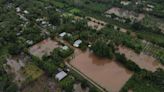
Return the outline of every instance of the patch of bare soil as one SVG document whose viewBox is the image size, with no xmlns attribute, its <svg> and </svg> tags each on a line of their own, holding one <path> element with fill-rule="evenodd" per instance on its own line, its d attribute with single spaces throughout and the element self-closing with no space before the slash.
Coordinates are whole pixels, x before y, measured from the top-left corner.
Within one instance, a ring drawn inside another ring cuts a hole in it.
<svg viewBox="0 0 164 92">
<path fill-rule="evenodd" d="M 87 18 L 89 18 L 88 25 L 90 27 L 97 30 L 100 30 L 105 27 L 106 23 L 104 21 L 98 20 L 94 18 L 90 17 Z"/>
<path fill-rule="evenodd" d="M 30 48 L 29 47 L 29 51 L 31 54 L 40 58 L 42 58 L 43 55 L 49 55 L 55 48 L 59 47 L 59 46 L 58 42 L 54 41 L 49 38 L 47 39 L 42 41 L 38 43 Z"/>
<path fill-rule="evenodd" d="M 49 77 L 43 76 L 42 77 L 32 83 L 31 83 L 22 90 L 21 92 L 62 92 L 58 85 L 57 84 L 54 80 L 47 78 Z"/>
</svg>

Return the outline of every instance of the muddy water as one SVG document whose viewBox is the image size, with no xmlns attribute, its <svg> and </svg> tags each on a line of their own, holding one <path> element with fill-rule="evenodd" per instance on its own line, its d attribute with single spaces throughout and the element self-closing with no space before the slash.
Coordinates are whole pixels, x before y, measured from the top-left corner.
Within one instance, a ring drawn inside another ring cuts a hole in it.
<svg viewBox="0 0 164 92">
<path fill-rule="evenodd" d="M 124 47 L 119 46 L 121 47 L 119 47 L 119 52 L 125 54 L 125 56 L 129 59 L 133 61 L 142 68 L 146 69 L 150 71 L 154 71 L 152 72 L 156 71 L 157 68 L 164 68 L 159 62 L 160 61 L 158 61 L 154 58 L 150 56 L 143 54 L 145 53 L 137 54 L 132 50 Z"/>
<path fill-rule="evenodd" d="M 132 75 L 133 73 L 127 70 L 123 67 L 114 61 L 108 59 L 104 59 L 96 57 L 96 56 L 88 51 L 86 52 L 84 52 L 74 58 L 70 63 L 72 65 L 80 71 L 91 79 L 102 87 L 111 92 L 118 92 L 123 86 L 126 82 Z"/>
</svg>

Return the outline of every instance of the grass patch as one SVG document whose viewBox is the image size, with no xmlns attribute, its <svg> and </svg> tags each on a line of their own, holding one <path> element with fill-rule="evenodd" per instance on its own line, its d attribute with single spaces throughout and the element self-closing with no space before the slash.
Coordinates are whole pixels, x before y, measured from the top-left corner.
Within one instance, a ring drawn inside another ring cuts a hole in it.
<svg viewBox="0 0 164 92">
<path fill-rule="evenodd" d="M 137 35 L 141 38 L 154 43 L 155 44 L 157 44 L 164 47 L 164 39 L 163 41 L 164 37 L 161 33 L 161 35 L 159 34 L 157 34 L 149 32 L 137 32 Z"/>
<path fill-rule="evenodd" d="M 69 11 L 69 12 L 73 14 L 79 14 L 80 12 L 80 10 L 76 8 L 74 8 Z"/>
<path fill-rule="evenodd" d="M 43 71 L 41 69 L 34 65 L 30 63 L 26 65 L 22 71 L 22 72 L 26 77 L 27 78 L 31 78 L 29 79 L 30 81 L 35 80 L 41 76 L 42 74 L 43 76 Z"/>
<path fill-rule="evenodd" d="M 51 0 L 49 1 L 57 7 L 60 8 L 64 8 L 65 6 L 65 4 L 64 3 L 53 0 Z"/>
</svg>

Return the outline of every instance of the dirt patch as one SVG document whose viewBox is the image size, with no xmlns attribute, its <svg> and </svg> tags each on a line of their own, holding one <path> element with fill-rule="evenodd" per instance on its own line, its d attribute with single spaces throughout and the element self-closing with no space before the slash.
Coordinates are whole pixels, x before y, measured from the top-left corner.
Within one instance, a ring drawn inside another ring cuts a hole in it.
<svg viewBox="0 0 164 92">
<path fill-rule="evenodd" d="M 76 84 L 75 83 L 73 89 L 74 87 L 74 92 L 89 92 L 89 88 L 83 89 L 82 88 L 80 83 Z"/>
<path fill-rule="evenodd" d="M 27 62 L 26 59 L 21 59 L 17 57 L 13 58 L 9 58 L 8 57 L 7 62 L 4 66 L 7 73 L 9 74 L 13 77 L 13 81 L 21 88 L 22 86 L 26 85 L 26 83 L 33 81 L 38 78 L 43 74 L 43 71 L 39 68 L 31 63 Z"/>
<path fill-rule="evenodd" d="M 49 77 L 43 76 L 34 82 L 25 87 L 21 92 L 62 92 L 58 85 L 57 84 L 54 80 L 47 78 Z"/>
<path fill-rule="evenodd" d="M 8 57 L 7 62 L 4 66 L 7 73 L 13 75 L 14 79 L 14 82 L 17 83 L 18 86 L 20 87 L 21 86 L 23 81 L 25 81 L 25 77 L 20 73 L 20 71 L 24 66 L 25 68 L 25 62 L 20 60 L 16 58 L 14 59 L 10 58 L 10 60 Z"/>
<path fill-rule="evenodd" d="M 124 33 L 127 33 L 127 30 L 123 28 L 120 28 L 120 31 Z"/>
<path fill-rule="evenodd" d="M 87 17 L 88 21 L 88 23 L 87 23 L 89 27 L 94 28 L 92 29 L 100 30 L 105 27 L 106 23 L 104 21 L 98 20 L 94 18 L 90 17 Z"/>
<path fill-rule="evenodd" d="M 143 14 L 138 14 L 134 12 L 122 9 L 120 8 L 114 7 L 106 11 L 107 14 L 115 14 L 116 16 L 128 19 L 128 18 L 132 20 L 136 20 L 139 21 L 144 20 L 142 19 L 146 16 Z"/>
<path fill-rule="evenodd" d="M 44 40 L 29 48 L 29 52 L 33 55 L 39 57 L 41 59 L 43 55 L 49 55 L 54 49 L 59 47 L 59 46 L 58 42 L 54 41 L 49 38 L 45 40 Z"/>
</svg>

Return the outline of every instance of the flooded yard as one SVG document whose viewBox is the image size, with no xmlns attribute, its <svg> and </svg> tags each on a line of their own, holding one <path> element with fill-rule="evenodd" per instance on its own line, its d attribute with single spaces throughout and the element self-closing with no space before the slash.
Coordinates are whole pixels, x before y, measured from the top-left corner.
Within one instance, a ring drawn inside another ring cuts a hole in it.
<svg viewBox="0 0 164 92">
<path fill-rule="evenodd" d="M 85 52 L 84 52 L 75 57 L 70 63 L 73 66 L 92 80 L 98 84 L 102 87 L 109 91 L 114 92 L 118 92 L 128 80 L 128 79 L 134 74 L 123 67 L 115 61 L 107 59 L 99 58 L 93 54 L 88 51 L 87 51 Z"/>
<path fill-rule="evenodd" d="M 33 46 L 29 49 L 29 51 L 31 54 L 40 58 L 42 58 L 43 55 L 49 55 L 54 49 L 59 47 L 59 46 L 58 42 L 54 41 L 49 38 L 47 39 L 42 41 Z"/>
<path fill-rule="evenodd" d="M 150 71 L 154 71 L 152 72 L 156 71 L 157 68 L 164 68 L 159 62 L 160 61 L 158 61 L 154 58 L 150 56 L 143 54 L 145 53 L 137 54 L 132 50 L 125 47 L 122 47 L 120 46 L 118 51 L 123 54 L 125 54 L 125 56 L 129 59 L 133 61 L 142 68 L 146 69 Z"/>
</svg>

